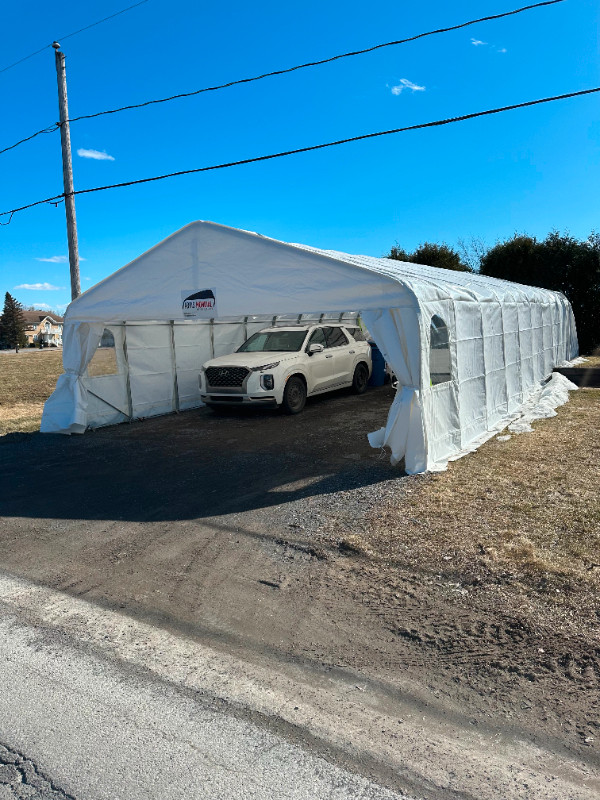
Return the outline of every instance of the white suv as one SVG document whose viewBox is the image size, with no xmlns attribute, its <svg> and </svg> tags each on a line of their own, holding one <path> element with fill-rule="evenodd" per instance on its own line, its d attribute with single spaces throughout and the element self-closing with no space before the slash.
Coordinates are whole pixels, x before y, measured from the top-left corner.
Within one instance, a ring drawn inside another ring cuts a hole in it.
<svg viewBox="0 0 600 800">
<path fill-rule="evenodd" d="M 210 406 L 255 405 L 280 406 L 287 414 L 297 414 L 303 410 L 307 397 L 349 386 L 358 394 L 366 390 L 371 371 L 371 347 L 358 327 L 319 324 L 266 328 L 252 335 L 235 353 L 210 360 L 203 365 L 200 375 L 201 401 Z"/>
</svg>

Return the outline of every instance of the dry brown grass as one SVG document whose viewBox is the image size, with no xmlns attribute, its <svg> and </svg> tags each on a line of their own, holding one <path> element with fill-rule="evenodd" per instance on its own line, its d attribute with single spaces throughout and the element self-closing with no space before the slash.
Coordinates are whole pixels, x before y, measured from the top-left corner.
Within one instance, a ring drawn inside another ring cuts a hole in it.
<svg viewBox="0 0 600 800">
<path fill-rule="evenodd" d="M 558 410 L 558 417 L 534 423 L 534 433 L 514 435 L 507 441 L 490 440 L 476 453 L 450 464 L 448 471 L 414 482 L 400 506 L 392 502 L 372 524 L 372 531 L 365 546 L 388 562 L 417 563 L 426 570 L 454 574 L 466 583 L 487 579 L 519 583 L 552 596 L 553 602 L 568 602 L 573 607 L 586 606 L 591 612 L 600 595 L 600 450 L 598 446 L 600 425 L 600 389 L 585 389 L 570 393 L 570 402 Z"/>
<path fill-rule="evenodd" d="M 54 390 L 58 377 L 62 372 L 62 351 L 53 350 L 24 350 L 17 354 L 11 351 L 0 351 L 0 435 L 19 431 L 28 432 L 39 430 L 44 402 Z"/>
</svg>

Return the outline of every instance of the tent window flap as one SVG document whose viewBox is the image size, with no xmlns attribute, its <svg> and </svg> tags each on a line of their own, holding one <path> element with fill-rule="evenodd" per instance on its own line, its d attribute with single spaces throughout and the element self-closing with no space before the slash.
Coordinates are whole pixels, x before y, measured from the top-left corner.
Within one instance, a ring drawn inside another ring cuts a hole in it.
<svg viewBox="0 0 600 800">
<path fill-rule="evenodd" d="M 437 315 L 433 315 L 430 326 L 430 350 L 429 354 L 430 376 L 430 381 L 432 386 L 447 382 L 452 379 L 451 370 L 451 358 L 448 327 L 442 318 Z"/>
</svg>

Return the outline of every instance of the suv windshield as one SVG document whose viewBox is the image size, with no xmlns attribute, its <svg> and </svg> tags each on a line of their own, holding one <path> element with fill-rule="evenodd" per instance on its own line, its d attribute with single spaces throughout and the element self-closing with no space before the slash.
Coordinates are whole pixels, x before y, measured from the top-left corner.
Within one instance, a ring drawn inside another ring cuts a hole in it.
<svg viewBox="0 0 600 800">
<path fill-rule="evenodd" d="M 236 352 L 296 352 L 300 350 L 307 334 L 305 330 L 292 331 L 288 330 L 280 330 L 282 331 L 259 332 L 250 337 Z"/>
</svg>

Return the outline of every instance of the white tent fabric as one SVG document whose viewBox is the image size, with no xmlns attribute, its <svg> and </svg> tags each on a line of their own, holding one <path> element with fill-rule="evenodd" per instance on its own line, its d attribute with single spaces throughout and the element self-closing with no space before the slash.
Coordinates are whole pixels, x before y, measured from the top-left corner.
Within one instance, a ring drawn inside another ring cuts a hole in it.
<svg viewBox="0 0 600 800">
<path fill-rule="evenodd" d="M 419 472 L 442 464 L 509 420 L 551 373 L 554 366 L 577 356 L 577 339 L 571 306 L 562 294 L 485 277 L 367 256 L 357 256 L 286 243 L 209 222 L 194 221 L 77 298 L 66 310 L 64 331 L 64 373 L 44 409 L 42 432 L 75 433 L 92 427 L 199 406 L 198 371 L 207 358 L 232 352 L 250 333 L 278 321 L 355 319 L 358 312 L 400 381 L 385 427 L 369 436 L 372 446 L 389 446 L 394 464 L 404 458 L 407 472 Z M 111 368 L 93 372 L 94 363 L 112 349 Z M 189 310 L 191 295 L 206 297 Z M 110 343 L 110 348 L 97 348 L 100 341 Z"/>
<path fill-rule="evenodd" d="M 83 433 L 88 426 L 87 391 L 83 378 L 86 368 L 97 349 L 101 338 L 104 326 L 96 323 L 76 323 L 63 328 L 63 362 L 64 372 L 59 378 L 49 406 L 51 413 L 47 413 L 45 406 L 41 430 L 47 432 L 64 432 L 64 428 L 68 428 L 68 433 Z"/>
</svg>

